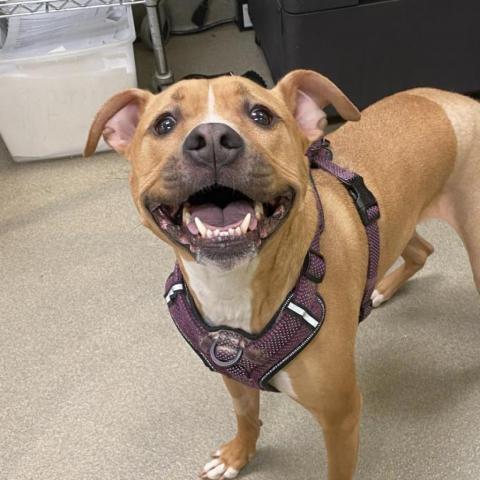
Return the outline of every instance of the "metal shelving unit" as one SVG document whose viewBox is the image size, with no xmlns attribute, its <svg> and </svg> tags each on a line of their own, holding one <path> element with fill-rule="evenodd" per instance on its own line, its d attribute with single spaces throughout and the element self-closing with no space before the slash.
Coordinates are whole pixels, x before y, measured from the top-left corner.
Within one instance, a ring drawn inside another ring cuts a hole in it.
<svg viewBox="0 0 480 480">
<path fill-rule="evenodd" d="M 72 10 L 83 9 L 103 8 L 117 6 L 131 6 L 137 4 L 144 4 L 146 7 L 148 20 L 152 41 L 153 52 L 155 61 L 155 72 L 152 82 L 154 90 L 160 90 L 164 86 L 173 83 L 173 76 L 168 66 L 164 48 L 159 19 L 158 8 L 158 4 L 160 0 L 34 0 L 8 1 L 4 2 L 0 0 L 0 19 L 4 18 L 51 13 L 59 13 Z"/>
</svg>

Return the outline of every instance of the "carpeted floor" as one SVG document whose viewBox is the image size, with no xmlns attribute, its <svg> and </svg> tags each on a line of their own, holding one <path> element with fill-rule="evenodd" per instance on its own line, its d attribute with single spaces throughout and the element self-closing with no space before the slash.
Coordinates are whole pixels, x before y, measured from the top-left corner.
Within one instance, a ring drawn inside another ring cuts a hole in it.
<svg viewBox="0 0 480 480">
<path fill-rule="evenodd" d="M 102 154 L 89 161 L 79 158 L 14 165 L 5 149 L 0 150 L 0 267 L 3 279 L 0 296 L 0 480 L 193 480 L 210 452 L 234 433 L 233 410 L 219 378 L 206 370 L 171 325 L 162 296 L 164 280 L 172 265 L 172 253 L 139 224 L 128 193 L 128 163 L 114 154 Z M 375 312 L 360 329 L 358 348 L 359 377 L 365 400 L 358 480 L 476 480 L 480 479 L 480 301 L 461 242 L 447 227 L 433 222 L 420 230 L 437 248 L 427 266 L 393 301 Z M 266 394 L 262 401 L 263 430 L 258 454 L 242 478 L 262 480 L 325 478 L 325 453 L 320 431 L 306 412 L 282 395 Z M 268 76 L 266 66 L 250 32 L 238 33 L 234 25 L 193 37 L 174 38 L 168 46 L 170 61 L 178 78 L 189 72 L 242 71 L 253 68 Z M 148 86 L 151 56 L 144 48 L 137 48 L 140 83 Z"/>
</svg>

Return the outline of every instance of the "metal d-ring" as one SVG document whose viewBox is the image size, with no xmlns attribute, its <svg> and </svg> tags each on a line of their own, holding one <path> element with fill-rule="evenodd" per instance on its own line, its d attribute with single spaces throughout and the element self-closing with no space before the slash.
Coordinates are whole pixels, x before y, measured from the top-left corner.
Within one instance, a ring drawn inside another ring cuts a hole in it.
<svg viewBox="0 0 480 480">
<path fill-rule="evenodd" d="M 242 356 L 243 352 L 243 348 L 239 345 L 236 356 L 232 360 L 224 361 L 217 358 L 216 354 L 216 350 L 217 344 L 220 338 L 221 337 L 217 337 L 212 343 L 210 349 L 210 355 L 213 362 L 218 366 L 223 368 L 227 368 L 233 366 L 239 361 Z"/>
</svg>

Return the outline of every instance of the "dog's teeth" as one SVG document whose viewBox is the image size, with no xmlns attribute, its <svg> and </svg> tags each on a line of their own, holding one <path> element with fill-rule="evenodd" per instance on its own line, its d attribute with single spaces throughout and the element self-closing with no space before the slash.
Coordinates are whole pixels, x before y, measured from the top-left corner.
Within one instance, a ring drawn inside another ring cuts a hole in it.
<svg viewBox="0 0 480 480">
<path fill-rule="evenodd" d="M 230 236 L 234 236 L 235 232 L 236 231 L 232 228 L 231 227 L 228 231 L 228 232 Z"/>
<path fill-rule="evenodd" d="M 235 233 L 237 236 L 241 236 L 242 235 L 242 231 L 240 227 L 236 227 L 235 232 Z"/>
<path fill-rule="evenodd" d="M 220 233 L 219 229 L 215 229 L 213 233 L 215 237 L 218 237 Z"/>
<path fill-rule="evenodd" d="M 182 218 L 183 224 L 187 225 L 189 224 L 191 219 L 191 215 L 187 208 L 187 206 L 184 206 L 183 209 L 182 214 Z"/>
<path fill-rule="evenodd" d="M 283 216 L 285 212 L 285 208 L 284 205 L 281 205 L 275 210 L 274 215 L 275 217 L 279 217 Z"/>
<path fill-rule="evenodd" d="M 207 228 L 206 236 L 207 234 L 207 238 L 212 238 L 213 236 L 214 235 L 212 230 L 208 229 Z"/>
<path fill-rule="evenodd" d="M 230 234 L 226 231 L 221 231 L 220 233 L 219 231 L 219 236 L 224 237 L 229 235 Z"/>
<path fill-rule="evenodd" d="M 202 237 L 205 237 L 207 233 L 207 229 L 201 220 L 197 217 L 195 217 L 195 222 L 196 226 Z"/>
<path fill-rule="evenodd" d="M 241 231 L 244 235 L 245 234 L 247 233 L 251 218 L 251 213 L 248 213 L 245 217 L 240 226 Z"/>
<path fill-rule="evenodd" d="M 255 214 L 257 219 L 260 220 L 264 215 L 264 211 L 263 204 L 260 202 L 255 202 Z"/>
</svg>

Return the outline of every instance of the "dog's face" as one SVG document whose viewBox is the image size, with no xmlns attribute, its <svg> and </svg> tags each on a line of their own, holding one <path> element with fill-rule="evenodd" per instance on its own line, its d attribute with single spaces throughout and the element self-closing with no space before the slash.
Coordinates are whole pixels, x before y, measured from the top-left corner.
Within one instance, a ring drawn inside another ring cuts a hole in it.
<svg viewBox="0 0 480 480">
<path fill-rule="evenodd" d="M 331 102 L 345 119 L 359 119 L 359 112 L 329 80 L 313 72 L 297 71 L 288 75 L 271 91 L 241 77 L 220 77 L 213 80 L 190 80 L 179 82 L 157 96 L 134 88 L 117 94 L 102 107 L 93 123 L 85 151 L 87 156 L 93 153 L 101 133 L 113 148 L 127 157 L 132 165 L 130 181 L 133 198 L 143 221 L 154 233 L 174 247 L 181 256 L 191 256 L 199 262 L 211 262 L 223 268 L 229 268 L 255 255 L 295 217 L 306 193 L 308 182 L 308 167 L 304 152 L 307 142 L 321 136 L 326 123 L 323 107 Z"/>
</svg>

